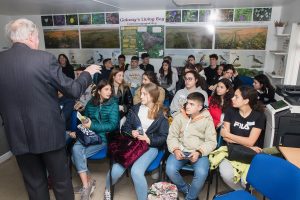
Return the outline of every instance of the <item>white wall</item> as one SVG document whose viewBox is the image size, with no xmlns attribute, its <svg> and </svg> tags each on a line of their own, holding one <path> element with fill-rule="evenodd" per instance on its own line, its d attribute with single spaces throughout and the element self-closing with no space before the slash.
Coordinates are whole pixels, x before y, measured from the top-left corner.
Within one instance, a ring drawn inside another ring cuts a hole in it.
<svg viewBox="0 0 300 200">
<path fill-rule="evenodd" d="M 285 30 L 285 33 L 291 33 L 292 22 L 293 23 L 300 23 L 300 13 L 299 15 L 300 2 L 299 0 L 295 0 L 295 1 L 288 4 L 283 5 L 282 8 L 281 16 L 281 20 L 284 21 L 288 22 L 288 25 Z M 296 61 L 293 63 L 297 63 L 295 67 L 300 67 L 299 64 L 300 66 L 299 60 L 296 59 L 298 58 L 294 58 L 295 60 Z M 297 85 L 300 85 L 300 74 L 298 73 Z M 297 51 L 295 54 L 295 55 L 299 55 L 300 51 L 299 47 Z M 298 42 L 299 40 L 300 38 L 298 38 Z"/>
</svg>

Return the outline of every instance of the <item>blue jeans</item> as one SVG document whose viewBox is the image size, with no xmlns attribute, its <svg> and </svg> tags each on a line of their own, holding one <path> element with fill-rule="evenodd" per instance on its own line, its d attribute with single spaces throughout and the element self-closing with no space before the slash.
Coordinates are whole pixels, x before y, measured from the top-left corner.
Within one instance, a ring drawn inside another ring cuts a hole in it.
<svg viewBox="0 0 300 200">
<path fill-rule="evenodd" d="M 183 166 L 189 162 L 189 160 L 177 160 L 175 156 L 172 154 L 168 157 L 166 168 L 166 172 L 171 181 L 177 186 L 178 190 L 186 195 L 185 199 L 188 200 L 192 200 L 197 198 L 205 182 L 209 169 L 209 162 L 208 157 L 202 157 L 198 159 L 196 163 L 191 163 L 191 165 L 194 171 L 194 176 L 191 185 L 187 184 L 183 179 L 179 172 L 179 171 Z"/>
<path fill-rule="evenodd" d="M 86 147 L 82 145 L 78 140 L 74 145 L 72 151 L 72 160 L 76 167 L 78 173 L 88 172 L 87 163 L 87 158 L 95 154 L 99 151 L 103 149 L 107 144 L 105 143 L 95 145 L 91 145 Z"/>
<path fill-rule="evenodd" d="M 156 148 L 149 148 L 149 150 L 142 155 L 139 159 L 135 161 L 131 168 L 131 176 L 134 183 L 135 190 L 136 194 L 138 200 L 146 200 L 147 198 L 148 185 L 144 174 L 146 170 L 158 154 L 158 149 Z M 126 170 L 123 166 L 117 163 L 114 163 L 112 167 L 112 184 L 114 185 Z M 106 189 L 110 189 L 110 178 L 109 173 L 111 172 L 108 172 L 106 180 Z"/>
</svg>

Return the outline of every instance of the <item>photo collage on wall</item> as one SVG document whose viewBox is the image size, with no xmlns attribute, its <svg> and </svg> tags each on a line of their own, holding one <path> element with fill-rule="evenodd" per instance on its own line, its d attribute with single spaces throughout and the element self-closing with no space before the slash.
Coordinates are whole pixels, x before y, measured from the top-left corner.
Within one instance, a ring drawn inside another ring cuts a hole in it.
<svg viewBox="0 0 300 200">
<path fill-rule="evenodd" d="M 214 52 L 218 52 L 220 62 L 225 63 L 234 63 L 234 66 L 240 69 L 246 68 L 254 71 L 264 67 L 263 66 L 265 55 L 264 51 L 266 47 L 267 30 L 267 25 L 252 26 L 248 28 L 238 25 L 239 22 L 266 22 L 271 20 L 272 8 L 235 8 L 233 9 L 195 9 L 171 10 L 165 11 L 165 19 L 166 25 L 130 26 L 94 26 L 97 25 L 109 25 L 119 24 L 119 13 L 115 12 L 105 12 L 52 15 L 41 16 L 41 20 L 44 30 L 45 48 L 51 50 L 60 49 L 70 49 L 76 57 L 78 49 L 85 52 L 93 52 L 93 56 L 89 53 L 83 58 L 84 62 L 92 63 L 94 60 L 101 61 L 101 55 L 105 54 L 110 55 L 112 51 L 117 51 L 126 55 L 139 55 L 144 52 L 148 52 L 152 58 L 161 58 L 165 55 L 172 55 L 168 52 L 194 51 L 198 52 L 199 58 L 205 67 L 209 61 L 208 56 L 210 51 Z M 206 28 L 207 22 L 211 21 L 210 17 L 213 12 L 219 13 L 219 17 L 213 20 L 216 22 L 238 22 L 234 27 L 216 27 L 215 32 L 211 32 Z M 246 54 L 238 50 L 246 50 L 251 54 Z M 192 26 L 199 22 L 199 26 Z M 167 25 L 172 23 L 176 24 L 172 26 Z M 184 26 L 180 25 L 185 22 Z M 188 26 L 189 23 L 193 25 Z"/>
<path fill-rule="evenodd" d="M 96 25 L 103 24 L 119 24 L 119 13 L 115 12 L 111 13 L 84 13 L 76 14 L 56 15 L 51 15 L 41 16 L 41 20 L 42 24 L 43 27 L 52 26 L 62 26 L 83 25 L 93 25 L 98 24 Z"/>
<path fill-rule="evenodd" d="M 187 10 L 170 10 L 166 11 L 166 23 L 176 23 L 197 22 L 207 22 L 211 21 L 222 22 L 242 22 L 269 21 L 271 20 L 272 8 L 236 8 L 234 9 L 205 9 L 193 10 L 195 9 Z M 216 19 L 210 19 L 210 15 L 214 13 L 217 16 Z"/>
</svg>

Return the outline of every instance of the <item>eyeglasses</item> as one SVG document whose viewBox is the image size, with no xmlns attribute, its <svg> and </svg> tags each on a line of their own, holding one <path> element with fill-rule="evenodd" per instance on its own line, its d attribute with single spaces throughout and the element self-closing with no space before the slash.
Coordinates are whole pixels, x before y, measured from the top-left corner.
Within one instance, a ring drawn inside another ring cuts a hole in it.
<svg viewBox="0 0 300 200">
<path fill-rule="evenodd" d="M 189 77 L 186 78 L 185 76 L 184 79 L 186 81 L 190 81 L 195 80 L 193 78 Z"/>
</svg>

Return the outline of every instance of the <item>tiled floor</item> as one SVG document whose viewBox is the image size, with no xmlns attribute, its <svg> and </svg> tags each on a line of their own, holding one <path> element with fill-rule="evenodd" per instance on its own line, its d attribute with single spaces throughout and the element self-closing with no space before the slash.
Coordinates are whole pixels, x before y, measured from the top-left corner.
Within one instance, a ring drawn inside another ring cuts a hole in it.
<svg viewBox="0 0 300 200">
<path fill-rule="evenodd" d="M 22 178 L 22 176 L 18 168 L 16 161 L 14 156 L 0 165 L 0 200 L 26 200 L 28 199 L 27 195 Z M 101 161 L 89 161 L 89 168 L 92 174 L 93 178 L 97 181 L 96 185 L 96 189 L 92 197 L 92 200 L 102 200 L 105 184 L 105 180 L 106 174 L 108 170 L 108 160 Z M 136 199 L 135 194 L 134 188 L 130 178 L 125 175 L 115 187 L 115 200 L 132 200 Z M 73 172 L 73 186 L 77 186 L 80 185 L 80 180 L 74 170 Z M 200 200 L 206 200 L 207 183 L 205 186 L 201 193 L 199 197 Z M 215 179 L 210 190 L 210 200 L 213 197 L 215 189 Z M 223 183 L 219 180 L 219 191 L 227 190 Z M 155 181 L 148 175 L 147 177 L 149 186 Z M 189 180 L 191 180 L 191 175 L 184 176 Z M 53 194 L 51 190 L 51 199 L 55 199 Z M 80 198 L 78 194 L 75 197 L 76 200 Z M 180 200 L 184 198 L 180 194 Z"/>
</svg>

